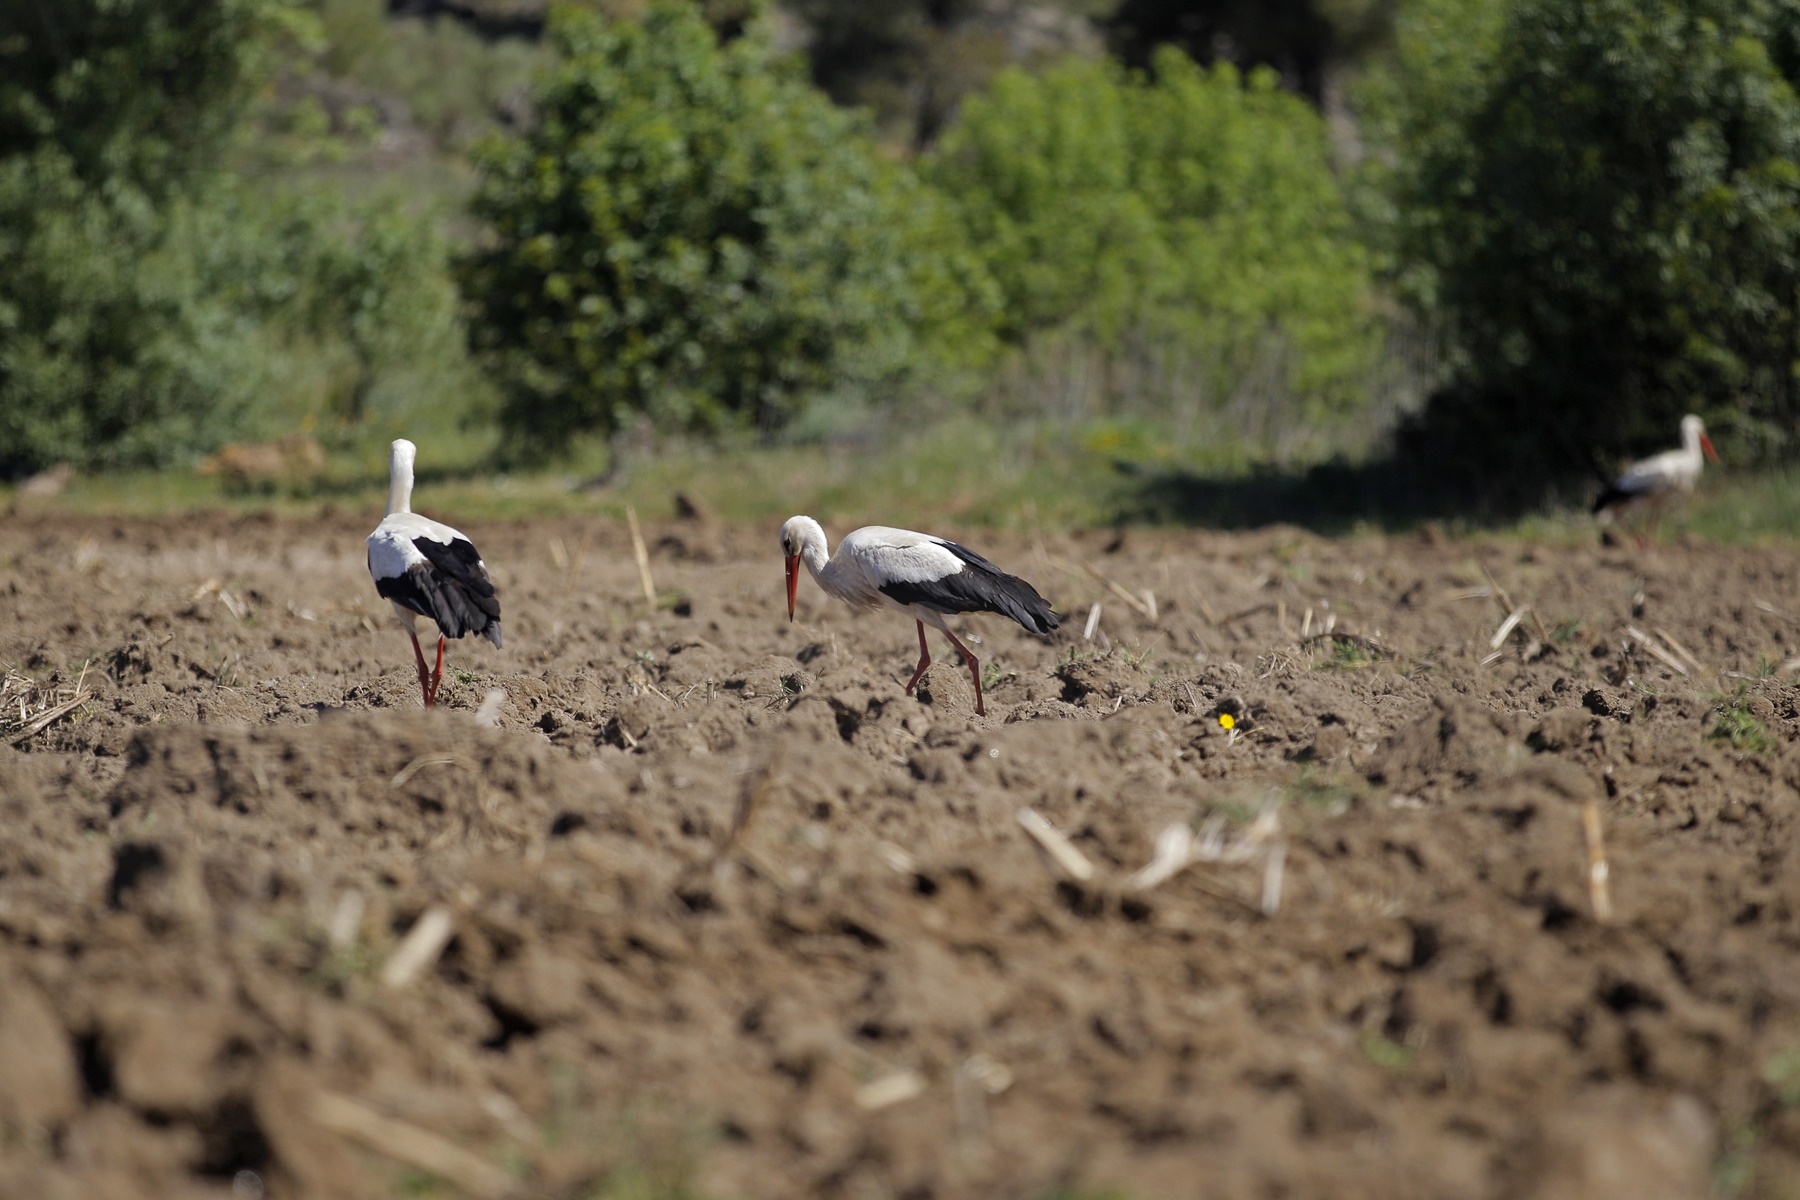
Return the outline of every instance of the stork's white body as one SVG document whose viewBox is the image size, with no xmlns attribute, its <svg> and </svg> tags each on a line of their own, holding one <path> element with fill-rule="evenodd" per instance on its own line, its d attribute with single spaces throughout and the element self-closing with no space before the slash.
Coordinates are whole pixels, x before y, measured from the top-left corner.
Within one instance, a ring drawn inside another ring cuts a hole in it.
<svg viewBox="0 0 1800 1200">
<path fill-rule="evenodd" d="M 403 578 L 410 571 L 427 571 L 432 569 L 430 562 L 416 544 L 421 538 L 449 548 L 459 543 L 474 547 L 470 539 L 452 527 L 419 514 L 404 510 L 389 513 L 367 539 L 368 559 L 371 576 L 377 581 Z M 417 613 L 396 601 L 389 601 L 402 624 L 410 632 L 416 632 L 416 618 L 421 615 L 433 620 L 430 613 Z M 498 648 L 501 644 L 500 622 L 494 621 L 480 632 Z"/>
<path fill-rule="evenodd" d="M 470 540 L 455 528 L 410 511 L 416 446 L 402 438 L 390 446 L 390 487 L 386 515 L 366 540 L 369 569 L 380 594 L 389 601 L 413 643 L 426 707 L 433 707 L 442 676 L 445 639 L 476 633 L 500 648 L 502 641 L 499 600 L 483 561 Z M 416 617 L 430 618 L 439 630 L 436 672 L 428 671 L 417 637 Z"/>
<path fill-rule="evenodd" d="M 909 530 L 880 526 L 866 526 L 853 531 L 840 542 L 836 554 L 827 560 L 823 532 L 816 543 L 808 541 L 801 557 L 815 581 L 829 594 L 858 608 L 886 607 L 932 623 L 940 619 L 938 613 L 918 603 L 901 603 L 880 590 L 885 585 L 897 582 L 933 584 L 962 571 L 965 564 L 939 538 Z"/>
<path fill-rule="evenodd" d="M 1655 521 L 1659 524 L 1662 505 L 1673 495 L 1692 492 L 1701 476 L 1706 458 L 1718 459 L 1700 417 L 1689 415 L 1683 418 L 1680 425 L 1682 443 L 1681 448 L 1663 452 L 1633 463 L 1615 479 L 1593 505 L 1595 514 L 1623 514 L 1647 507 L 1653 511 Z"/>
<path fill-rule="evenodd" d="M 978 660 L 950 629 L 944 618 L 949 614 L 984 611 L 1005 615 L 1035 633 L 1046 634 L 1057 627 L 1060 619 L 1029 583 L 1003 572 L 976 553 L 945 539 L 909 530 L 880 526 L 860 527 L 843 539 L 832 556 L 822 527 L 811 517 L 795 516 L 783 525 L 781 537 L 788 564 L 789 614 L 793 615 L 796 565 L 802 562 L 823 591 L 857 608 L 887 608 L 907 615 L 918 623 L 921 657 L 906 691 L 912 691 L 931 662 L 923 628 L 928 624 L 945 635 L 970 667 L 979 715 L 985 714 Z"/>
</svg>

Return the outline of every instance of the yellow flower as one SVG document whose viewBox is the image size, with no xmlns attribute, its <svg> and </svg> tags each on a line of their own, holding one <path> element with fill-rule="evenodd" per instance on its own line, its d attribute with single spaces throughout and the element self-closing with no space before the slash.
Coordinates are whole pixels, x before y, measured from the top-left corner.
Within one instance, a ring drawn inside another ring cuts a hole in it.
<svg viewBox="0 0 1800 1200">
<path fill-rule="evenodd" d="M 1235 728 L 1236 720 L 1231 713 L 1221 713 L 1218 717 L 1218 722 L 1222 728 L 1229 731 Z"/>
</svg>

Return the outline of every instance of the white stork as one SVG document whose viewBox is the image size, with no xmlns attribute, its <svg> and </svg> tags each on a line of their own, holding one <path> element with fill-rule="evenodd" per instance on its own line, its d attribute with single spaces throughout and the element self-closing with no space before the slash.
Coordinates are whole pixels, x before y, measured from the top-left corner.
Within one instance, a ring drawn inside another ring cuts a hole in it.
<svg viewBox="0 0 1800 1200">
<path fill-rule="evenodd" d="M 459 639 L 469 632 L 488 638 L 497 649 L 502 643 L 499 600 L 484 563 L 472 542 L 458 530 L 410 511 L 416 449 L 412 442 L 401 438 L 390 443 L 390 484 L 386 516 L 367 538 L 369 568 L 379 594 L 390 602 L 413 643 L 425 708 L 433 707 L 442 676 L 446 636 Z M 415 615 L 430 618 L 439 630 L 436 670 L 429 671 L 417 636 Z"/>
<path fill-rule="evenodd" d="M 948 540 L 908 530 L 877 526 L 859 528 L 843 538 L 834 556 L 828 556 L 828 543 L 819 522 L 807 516 L 794 516 L 784 523 L 780 535 L 786 562 L 787 601 L 790 622 L 794 616 L 799 565 L 803 562 L 822 590 L 858 608 L 888 607 L 916 619 L 921 657 L 905 691 L 912 692 L 931 663 L 924 627 L 928 624 L 945 635 L 970 669 L 978 715 L 985 715 L 979 660 L 948 628 L 944 615 L 988 611 L 1009 617 L 1033 633 L 1046 634 L 1058 627 L 1061 618 L 1028 582 L 1006 573 L 975 552 Z"/>
<path fill-rule="evenodd" d="M 1692 492 L 1702 472 L 1704 456 L 1716 463 L 1720 460 L 1699 416 L 1689 414 L 1680 421 L 1682 448 L 1661 453 L 1634 463 L 1615 479 L 1595 501 L 1592 508 L 1594 514 L 1626 512 L 1648 504 L 1660 522 L 1661 507 L 1672 494 Z"/>
</svg>

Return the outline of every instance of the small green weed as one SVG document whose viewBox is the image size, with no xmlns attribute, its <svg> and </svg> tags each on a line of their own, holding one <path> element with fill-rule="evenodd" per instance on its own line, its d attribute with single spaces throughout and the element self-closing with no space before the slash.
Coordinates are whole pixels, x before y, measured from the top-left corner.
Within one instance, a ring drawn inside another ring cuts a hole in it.
<svg viewBox="0 0 1800 1200">
<path fill-rule="evenodd" d="M 1358 670 L 1374 663 L 1376 659 L 1365 644 L 1359 640 L 1334 635 L 1330 641 L 1328 658 L 1318 666 L 1322 669 L 1348 671 Z"/>
<path fill-rule="evenodd" d="M 1717 711 L 1712 729 L 1706 735 L 1711 740 L 1726 741 L 1734 750 L 1764 753 L 1774 749 L 1776 744 L 1766 725 L 1750 710 L 1747 690 L 1740 686 L 1734 697 Z"/>
<path fill-rule="evenodd" d="M 1743 1194 L 1752 1182 L 1755 1172 L 1755 1156 L 1760 1132 L 1754 1121 L 1744 1121 L 1722 1132 L 1717 1153 L 1711 1166 L 1711 1172 L 1714 1194 L 1729 1199 Z"/>
<path fill-rule="evenodd" d="M 1416 1050 L 1372 1031 L 1366 1031 L 1358 1037 L 1358 1048 L 1369 1061 L 1388 1070 L 1401 1070 L 1410 1065 L 1416 1056 Z"/>
<path fill-rule="evenodd" d="M 451 1194 L 450 1189 L 434 1175 L 419 1169 L 408 1169 L 399 1176 L 396 1182 L 396 1193 L 411 1200 L 422 1200 Z"/>
<path fill-rule="evenodd" d="M 1765 1063 L 1761 1072 L 1763 1080 L 1775 1088 L 1778 1097 L 1783 1105 L 1789 1107 L 1800 1106 L 1800 1046 L 1796 1046 L 1772 1056 Z"/>
<path fill-rule="evenodd" d="M 1310 768 L 1303 766 L 1293 784 L 1289 786 L 1288 793 L 1301 807 L 1333 816 L 1338 815 L 1348 810 L 1358 797 L 1356 789 L 1337 778 L 1323 777 Z"/>
<path fill-rule="evenodd" d="M 306 980 L 327 994 L 342 998 L 353 980 L 370 976 L 374 968 L 374 959 L 369 949 L 358 940 L 345 946 L 327 949 L 312 968 L 305 976 Z"/>
</svg>

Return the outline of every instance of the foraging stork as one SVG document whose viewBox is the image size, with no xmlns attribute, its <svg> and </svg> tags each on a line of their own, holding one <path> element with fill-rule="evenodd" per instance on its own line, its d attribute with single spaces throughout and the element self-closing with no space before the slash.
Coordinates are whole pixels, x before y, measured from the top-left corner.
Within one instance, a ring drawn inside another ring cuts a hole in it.
<svg viewBox="0 0 1800 1200">
<path fill-rule="evenodd" d="M 1718 456 L 1700 418 L 1691 414 L 1683 417 L 1680 424 L 1682 447 L 1638 461 L 1617 477 L 1595 501 L 1592 508 L 1593 514 L 1622 513 L 1646 504 L 1653 510 L 1656 522 L 1660 524 L 1661 506 L 1676 492 L 1692 492 L 1701 474 L 1704 456 L 1718 464 Z"/>
<path fill-rule="evenodd" d="M 488 638 L 497 649 L 503 644 L 497 592 L 473 543 L 458 530 L 410 511 L 416 449 L 412 442 L 401 438 L 390 445 L 390 485 L 386 515 L 367 539 L 369 568 L 379 595 L 390 601 L 413 643 L 425 708 L 433 708 L 442 676 L 446 636 L 459 639 L 469 632 Z M 417 636 L 415 615 L 430 618 L 439 630 L 436 670 L 429 671 Z"/>
<path fill-rule="evenodd" d="M 857 608 L 888 607 L 916 619 L 922 656 L 905 690 L 911 694 L 931 662 L 924 629 L 927 623 L 945 635 L 969 668 L 974 686 L 977 715 L 985 715 L 979 660 L 946 625 L 944 615 L 973 612 L 993 612 L 1010 618 L 1034 633 L 1047 634 L 1058 627 L 1061 618 L 1028 582 L 1006 573 L 975 552 L 948 540 L 907 530 L 877 526 L 859 528 L 843 538 L 835 555 L 829 557 L 826 537 L 817 520 L 796 515 L 783 524 L 780 536 L 785 557 L 788 612 L 793 621 L 799 565 L 803 562 L 821 589 Z"/>
</svg>

